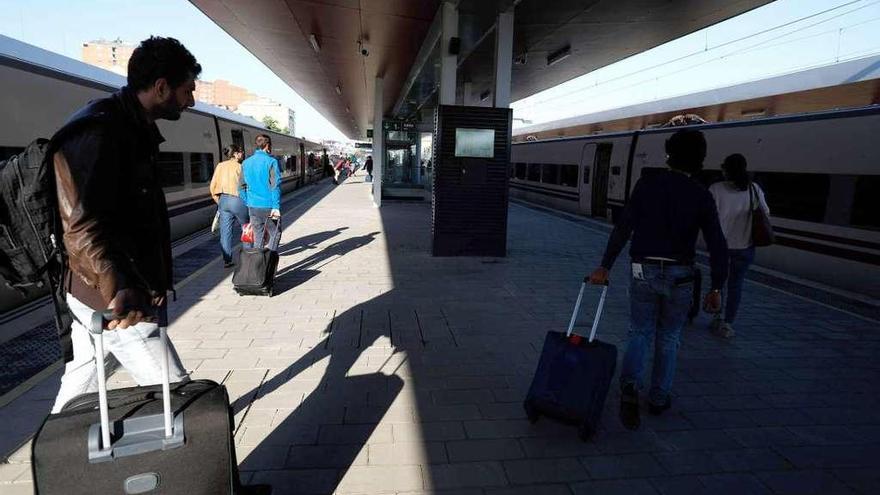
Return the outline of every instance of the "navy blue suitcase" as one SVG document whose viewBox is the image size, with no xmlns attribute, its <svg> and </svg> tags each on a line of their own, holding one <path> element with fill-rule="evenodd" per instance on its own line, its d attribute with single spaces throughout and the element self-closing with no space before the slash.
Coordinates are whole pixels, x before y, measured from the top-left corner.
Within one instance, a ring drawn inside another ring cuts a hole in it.
<svg viewBox="0 0 880 495">
<path fill-rule="evenodd" d="M 582 284 L 567 333 L 551 331 L 546 336 L 539 363 L 524 405 L 529 420 L 534 423 L 543 415 L 579 426 L 579 438 L 585 441 L 590 439 L 598 427 L 604 405 L 615 370 L 617 359 L 617 347 L 611 344 L 595 340 L 595 334 L 604 304 L 607 286 L 603 290 L 593 323 L 591 334 L 588 340 L 572 333 L 586 284 Z"/>
</svg>

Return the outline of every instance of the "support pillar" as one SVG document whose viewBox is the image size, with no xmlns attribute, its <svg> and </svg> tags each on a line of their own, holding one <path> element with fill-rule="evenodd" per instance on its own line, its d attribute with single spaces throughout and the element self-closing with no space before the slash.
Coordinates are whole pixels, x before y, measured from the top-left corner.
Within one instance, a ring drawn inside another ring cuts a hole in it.
<svg viewBox="0 0 880 495">
<path fill-rule="evenodd" d="M 496 27 L 495 60 L 493 106 L 500 108 L 507 108 L 510 104 L 513 46 L 514 16 L 513 9 L 498 15 Z"/>
<path fill-rule="evenodd" d="M 450 2 L 444 2 L 441 7 L 442 16 L 440 46 L 440 79 L 439 104 L 444 105 L 456 105 L 456 90 L 457 64 L 458 54 L 449 54 L 450 40 L 454 37 L 458 37 L 458 11 L 456 5 Z"/>
<path fill-rule="evenodd" d="M 380 208 L 382 197 L 382 181 L 385 156 L 384 143 L 383 112 L 383 84 L 384 82 L 382 77 L 376 77 L 374 84 L 374 107 L 373 130 L 373 189 L 373 199 L 376 206 Z"/>
</svg>

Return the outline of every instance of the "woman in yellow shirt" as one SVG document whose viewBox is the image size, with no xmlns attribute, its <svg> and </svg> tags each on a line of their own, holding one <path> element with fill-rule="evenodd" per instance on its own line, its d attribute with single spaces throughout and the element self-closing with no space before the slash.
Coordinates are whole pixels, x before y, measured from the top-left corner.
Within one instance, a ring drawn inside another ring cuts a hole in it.
<svg viewBox="0 0 880 495">
<path fill-rule="evenodd" d="M 225 268 L 233 267 L 232 254 L 236 230 L 240 230 L 241 226 L 248 222 L 249 216 L 247 207 L 239 196 L 239 188 L 242 167 L 241 163 L 244 157 L 244 153 L 240 146 L 233 144 L 223 149 L 227 160 L 220 163 L 215 169 L 210 186 L 210 192 L 214 200 L 218 205 L 220 229 L 220 242 Z M 234 222 L 238 221 L 238 229 L 234 229 Z"/>
</svg>

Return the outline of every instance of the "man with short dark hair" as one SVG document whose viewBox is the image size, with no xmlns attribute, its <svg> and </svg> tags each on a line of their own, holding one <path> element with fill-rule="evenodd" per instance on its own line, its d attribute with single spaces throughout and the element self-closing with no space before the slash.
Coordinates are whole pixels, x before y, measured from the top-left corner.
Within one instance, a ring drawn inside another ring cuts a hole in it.
<svg viewBox="0 0 880 495">
<path fill-rule="evenodd" d="M 721 303 L 720 292 L 727 274 L 727 249 L 712 196 L 691 175 L 701 171 L 706 153 L 706 142 L 702 132 L 687 129 L 678 131 L 666 141 L 668 171 L 642 176 L 636 184 L 620 221 L 613 230 L 600 266 L 588 277 L 593 284 L 606 284 L 614 261 L 632 235 L 629 339 L 620 375 L 621 397 L 620 421 L 629 429 L 637 429 L 640 423 L 638 393 L 641 387 L 645 359 L 653 339 L 655 348 L 652 382 L 649 392 L 649 412 L 659 415 L 671 407 L 671 390 L 681 332 L 693 299 L 695 245 L 698 233 L 702 231 L 710 253 L 712 289 L 705 297 L 704 308 L 710 312 L 718 312 Z"/>
<path fill-rule="evenodd" d="M 194 105 L 195 80 L 202 68 L 189 51 L 174 38 L 151 37 L 134 50 L 128 65 L 128 84 L 112 96 L 92 102 L 71 117 L 69 124 L 76 126 L 58 146 L 53 156 L 63 240 L 69 259 L 69 271 L 64 282 L 70 308 L 75 317 L 71 334 L 74 356 L 67 364 L 52 412 L 57 414 L 67 401 L 78 395 L 96 390 L 95 355 L 87 327 L 94 311 L 113 310 L 105 347 L 141 386 L 161 383 L 161 361 L 164 357 L 156 319 L 165 320 L 166 294 L 173 289 L 171 246 L 168 212 L 156 161 L 162 137 L 155 122 L 160 119 L 178 120 L 183 110 Z M 188 377 L 173 346 L 169 343 L 171 381 L 184 381 Z"/>
<path fill-rule="evenodd" d="M 253 230 L 255 247 L 262 247 L 266 226 L 269 220 L 276 222 L 276 227 L 280 225 L 281 171 L 278 161 L 271 153 L 272 149 L 271 137 L 265 134 L 258 134 L 255 139 L 256 149 L 253 155 L 245 160 L 242 164 L 242 195 L 248 207 L 250 218 L 250 223 Z M 268 247 L 276 251 L 279 236 L 275 235 Z"/>
</svg>

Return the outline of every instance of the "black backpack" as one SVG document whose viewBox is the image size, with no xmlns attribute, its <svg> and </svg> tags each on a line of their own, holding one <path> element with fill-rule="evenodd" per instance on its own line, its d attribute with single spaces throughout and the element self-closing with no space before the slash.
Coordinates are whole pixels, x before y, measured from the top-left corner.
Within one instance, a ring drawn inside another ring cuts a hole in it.
<svg viewBox="0 0 880 495">
<path fill-rule="evenodd" d="M 69 358 L 71 351 L 68 340 L 71 318 L 64 299 L 62 283 L 67 267 L 57 202 L 54 168 L 52 156 L 57 148 L 55 143 L 59 143 L 73 132 L 103 116 L 96 115 L 76 119 L 62 127 L 50 140 L 39 138 L 30 143 L 22 153 L 0 162 L 0 277 L 7 286 L 20 292 L 23 297 L 35 291 L 48 290 L 54 304 L 56 325 L 61 336 L 65 357 Z"/>
</svg>

